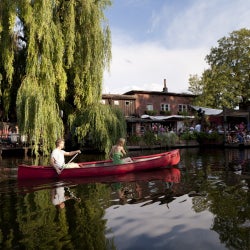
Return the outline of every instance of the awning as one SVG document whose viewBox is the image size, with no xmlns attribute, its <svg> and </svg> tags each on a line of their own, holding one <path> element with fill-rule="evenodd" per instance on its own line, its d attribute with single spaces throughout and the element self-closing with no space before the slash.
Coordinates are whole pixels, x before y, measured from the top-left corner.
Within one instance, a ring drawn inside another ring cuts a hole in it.
<svg viewBox="0 0 250 250">
<path fill-rule="evenodd" d="M 190 105 L 190 107 L 191 107 L 197 111 L 200 109 L 205 112 L 203 113 L 206 115 L 218 115 L 222 113 L 224 111 L 221 109 L 215 109 L 203 107 Z"/>
<path fill-rule="evenodd" d="M 192 116 L 187 116 L 179 115 L 163 116 L 156 116 L 142 115 L 141 118 L 144 119 L 149 119 L 155 121 L 173 120 L 178 120 L 189 119 L 193 119 L 196 117 Z"/>
</svg>

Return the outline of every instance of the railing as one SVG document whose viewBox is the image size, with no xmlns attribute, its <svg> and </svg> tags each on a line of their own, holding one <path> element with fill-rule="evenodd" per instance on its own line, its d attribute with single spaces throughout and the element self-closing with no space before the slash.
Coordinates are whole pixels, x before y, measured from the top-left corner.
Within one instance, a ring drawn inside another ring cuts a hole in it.
<svg viewBox="0 0 250 250">
<path fill-rule="evenodd" d="M 0 137 L 0 144 L 5 145 L 15 145 L 15 146 L 19 144 L 21 145 L 25 145 L 27 142 L 27 136 L 18 134 L 19 133 L 13 133 L 9 134 L 1 134 Z"/>
</svg>

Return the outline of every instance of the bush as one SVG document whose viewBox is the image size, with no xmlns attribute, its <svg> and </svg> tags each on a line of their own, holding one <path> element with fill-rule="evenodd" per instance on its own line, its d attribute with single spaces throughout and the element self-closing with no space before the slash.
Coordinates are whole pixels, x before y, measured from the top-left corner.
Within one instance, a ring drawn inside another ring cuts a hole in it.
<svg viewBox="0 0 250 250">
<path fill-rule="evenodd" d="M 150 116 L 153 116 L 157 114 L 157 112 L 153 110 L 146 110 L 145 113 L 146 114 Z"/>
<path fill-rule="evenodd" d="M 164 145 L 169 146 L 174 145 L 176 144 L 178 140 L 178 136 L 174 133 L 170 133 L 171 132 L 167 133 L 164 133 L 158 136 L 158 140 L 160 141 L 161 145 Z"/>
<path fill-rule="evenodd" d="M 135 146 L 139 145 L 141 141 L 141 137 L 136 135 L 132 135 L 128 137 L 127 142 L 128 145 L 135 145 Z"/>
<path fill-rule="evenodd" d="M 180 139 L 183 140 L 196 140 L 197 138 L 197 133 L 191 132 L 187 131 L 189 132 L 183 132 L 185 133 L 181 134 Z"/>
<path fill-rule="evenodd" d="M 199 143 L 203 143 L 220 142 L 222 139 L 223 141 L 223 135 L 222 137 L 219 133 L 215 132 L 209 133 L 203 132 L 199 132 L 201 133 L 197 133 L 197 140 Z"/>
<path fill-rule="evenodd" d="M 157 141 L 157 139 L 155 135 L 152 131 L 146 131 L 143 136 L 142 138 L 145 144 L 148 145 L 155 145 Z"/>
</svg>

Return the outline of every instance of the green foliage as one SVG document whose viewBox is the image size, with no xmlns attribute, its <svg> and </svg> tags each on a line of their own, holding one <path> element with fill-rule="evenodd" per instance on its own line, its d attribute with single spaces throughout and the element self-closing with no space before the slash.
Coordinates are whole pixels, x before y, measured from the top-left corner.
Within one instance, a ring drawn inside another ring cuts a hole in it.
<svg viewBox="0 0 250 250">
<path fill-rule="evenodd" d="M 139 145 L 141 141 L 142 137 L 141 139 L 141 136 L 136 135 L 133 135 L 129 136 L 129 137 L 127 141 L 127 144 L 132 145 Z"/>
<path fill-rule="evenodd" d="M 17 119 L 21 134 L 28 134 L 35 153 L 38 154 L 39 145 L 45 155 L 52 149 L 55 140 L 63 135 L 64 130 L 62 121 L 58 110 L 64 110 L 64 123 L 70 115 L 71 123 L 79 123 L 78 115 L 86 114 L 89 119 L 93 110 L 92 118 L 98 123 L 85 122 L 86 124 L 81 123 L 76 130 L 76 135 L 94 134 L 99 136 L 98 147 L 103 148 L 110 144 L 107 134 L 109 132 L 109 137 L 117 136 L 118 132 L 113 130 L 121 126 L 113 126 L 112 131 L 110 121 L 115 122 L 110 117 L 118 117 L 116 111 L 113 115 L 109 112 L 109 118 L 101 116 L 108 114 L 93 108 L 101 98 L 103 74 L 104 69 L 109 67 L 109 63 L 111 59 L 111 37 L 109 27 L 104 14 L 105 8 L 111 5 L 111 0 L 94 1 L 90 0 L 79 1 L 75 0 L 67 1 L 61 0 L 53 1 L 49 0 L 37 1 L 16 1 L 2 0 L 0 4 L 0 46 L 1 50 L 0 61 L 1 80 L 0 85 L 0 100 L 5 109 L 6 119 L 11 105 L 16 104 Z M 99 141 L 105 145 L 100 146 Z M 101 129 L 105 130 L 101 134 Z"/>
<path fill-rule="evenodd" d="M 34 145 L 33 149 L 35 154 L 38 154 L 39 150 L 39 145 L 42 145 L 42 150 L 45 155 L 50 153 L 51 148 L 53 148 L 55 144 L 55 138 L 60 137 L 63 133 L 63 126 L 62 121 L 59 116 L 59 110 L 54 97 L 53 99 L 54 88 L 41 88 L 38 83 L 35 79 L 30 79 L 27 77 L 20 88 L 19 93 L 17 99 L 18 106 L 17 107 L 17 111 L 20 131 L 25 135 L 29 135 L 30 141 Z M 45 95 L 48 98 L 44 98 Z"/>
<path fill-rule="evenodd" d="M 178 115 L 187 116 L 191 115 L 187 112 L 189 111 L 180 111 L 179 110 Z"/>
<path fill-rule="evenodd" d="M 240 102 L 241 91 L 242 86 L 240 82 L 230 78 L 229 76 L 234 73 L 228 68 L 223 65 L 221 66 L 214 66 L 210 69 L 206 70 L 203 74 L 203 87 L 204 85 L 203 94 L 196 98 L 197 103 L 207 107 L 218 108 L 228 107 L 233 108 Z"/>
<path fill-rule="evenodd" d="M 157 114 L 157 111 L 151 110 L 146 110 L 145 113 L 146 114 L 150 116 L 153 116 Z"/>
<path fill-rule="evenodd" d="M 2 77 L 0 84 L 0 89 L 1 89 L 0 93 L 1 101 L 4 111 L 8 113 L 10 107 L 11 97 L 11 87 L 13 78 L 14 70 L 13 63 L 14 65 L 14 58 L 15 52 L 14 39 L 15 35 L 13 30 L 15 23 L 15 0 L 12 4 L 10 1 L 5 0 L 0 2 L 0 8 L 1 11 L 0 16 L 0 51 L 1 49 L 0 58 L 0 69 Z"/>
<path fill-rule="evenodd" d="M 169 132 L 167 133 L 165 133 L 158 135 L 158 140 L 160 141 L 161 145 L 167 146 L 171 146 L 176 145 L 178 138 L 178 137 L 175 133 Z"/>
<path fill-rule="evenodd" d="M 142 139 L 147 146 L 151 145 L 155 145 L 157 140 L 155 135 L 154 132 L 147 130 L 142 137 Z"/>
<path fill-rule="evenodd" d="M 190 75 L 189 78 L 189 85 L 188 90 L 194 94 L 194 95 L 198 95 L 202 94 L 202 82 L 200 77 L 196 74 L 194 75 Z"/>
<path fill-rule="evenodd" d="M 77 112 L 69 116 L 70 126 L 72 129 L 75 128 L 75 133 L 78 138 L 78 141 L 82 144 L 84 144 L 84 139 L 87 135 L 91 142 L 97 149 L 106 153 L 110 150 L 111 146 L 116 143 L 117 139 L 121 137 L 125 137 L 126 133 L 126 122 L 124 117 L 119 109 L 115 109 L 109 106 L 104 105 L 97 103 L 92 105 L 86 106 L 81 112 Z"/>
<path fill-rule="evenodd" d="M 218 46 L 211 48 L 210 54 L 206 56 L 206 60 L 210 67 L 210 68 L 204 71 L 200 80 L 197 76 L 190 77 L 189 81 L 190 85 L 190 89 L 193 93 L 197 93 L 201 94 L 196 100 L 195 104 L 215 108 L 220 108 L 225 107 L 230 108 L 234 108 L 241 102 L 246 102 L 250 97 L 249 79 L 250 77 L 249 73 L 250 55 L 250 30 L 246 29 L 242 29 L 231 32 L 228 37 L 224 37 L 218 40 Z"/>
<path fill-rule="evenodd" d="M 197 136 L 196 138 L 196 133 L 187 131 L 187 132 L 182 133 L 180 137 L 180 139 L 185 140 L 196 140 Z"/>
<path fill-rule="evenodd" d="M 206 132 L 199 132 L 201 133 L 196 133 L 196 137 L 198 142 L 201 143 L 219 143 L 223 141 L 223 135 L 221 135 L 217 132 L 208 133 Z"/>
</svg>

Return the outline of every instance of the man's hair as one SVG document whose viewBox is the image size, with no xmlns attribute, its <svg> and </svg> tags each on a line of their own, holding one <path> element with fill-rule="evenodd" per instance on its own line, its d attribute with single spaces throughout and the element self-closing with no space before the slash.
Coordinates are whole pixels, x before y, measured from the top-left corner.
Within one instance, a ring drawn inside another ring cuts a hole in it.
<svg viewBox="0 0 250 250">
<path fill-rule="evenodd" d="M 60 138 L 56 140 L 56 146 L 57 146 L 62 142 L 64 142 L 64 139 L 62 138 Z"/>
</svg>

